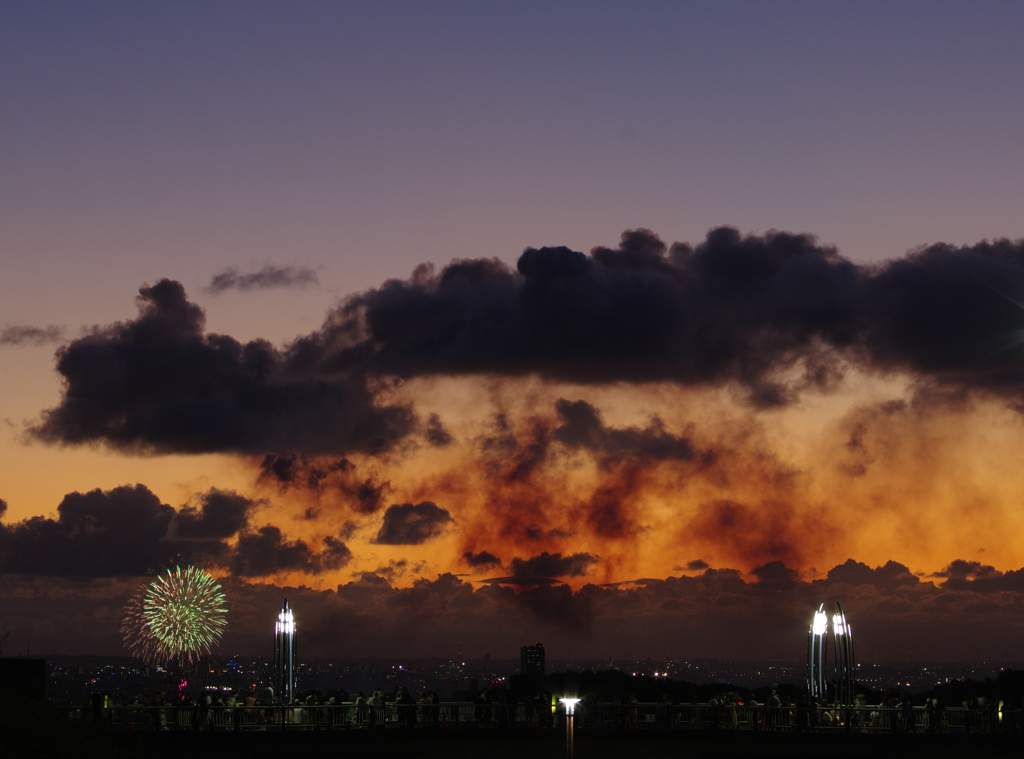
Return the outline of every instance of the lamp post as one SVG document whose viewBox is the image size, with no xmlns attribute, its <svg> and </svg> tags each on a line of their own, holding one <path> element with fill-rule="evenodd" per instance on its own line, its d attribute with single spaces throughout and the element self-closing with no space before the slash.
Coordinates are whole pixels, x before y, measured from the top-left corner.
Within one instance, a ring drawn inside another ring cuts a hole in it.
<svg viewBox="0 0 1024 759">
<path fill-rule="evenodd" d="M 574 755 L 574 712 L 576 704 L 580 702 L 580 698 L 560 698 L 559 701 L 565 706 L 566 718 L 566 759 L 573 759 Z"/>
</svg>

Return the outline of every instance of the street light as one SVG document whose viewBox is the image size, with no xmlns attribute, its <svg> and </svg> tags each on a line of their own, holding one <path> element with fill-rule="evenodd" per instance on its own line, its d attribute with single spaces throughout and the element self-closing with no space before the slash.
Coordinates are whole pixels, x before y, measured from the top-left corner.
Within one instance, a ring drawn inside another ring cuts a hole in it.
<svg viewBox="0 0 1024 759">
<path fill-rule="evenodd" d="M 566 759 L 573 759 L 574 753 L 574 712 L 576 704 L 582 700 L 578 698 L 560 698 L 559 701 L 565 706 L 566 718 Z"/>
</svg>

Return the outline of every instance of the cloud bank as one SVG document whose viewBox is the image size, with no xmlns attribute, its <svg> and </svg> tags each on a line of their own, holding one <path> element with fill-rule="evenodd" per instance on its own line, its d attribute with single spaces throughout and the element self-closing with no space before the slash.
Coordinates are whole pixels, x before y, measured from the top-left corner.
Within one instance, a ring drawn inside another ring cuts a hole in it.
<svg viewBox="0 0 1024 759">
<path fill-rule="evenodd" d="M 1017 405 L 1022 401 L 1024 312 L 1014 297 L 1024 286 L 1024 243 L 1003 240 L 962 247 L 936 244 L 880 265 L 856 265 L 808 235 L 778 232 L 746 236 L 722 226 L 695 247 L 679 243 L 667 246 L 649 230 L 626 231 L 618 248 L 596 248 L 588 255 L 562 247 L 526 249 L 514 269 L 495 259 L 456 260 L 437 273 L 425 264 L 407 280 L 394 280 L 348 299 L 326 317 L 323 327 L 280 350 L 258 340 L 243 345 L 225 336 L 204 334 L 202 310 L 188 301 L 181 284 L 165 280 L 139 290 L 139 317 L 74 341 L 60 351 L 58 370 L 68 384 L 60 405 L 48 411 L 34 433 L 48 443 L 102 442 L 119 449 L 170 452 L 242 451 L 246 453 L 384 451 L 417 429 L 411 409 L 377 402 L 390 380 L 437 375 L 536 376 L 582 384 L 671 382 L 683 386 L 736 385 L 754 409 L 794 404 L 807 389 L 827 390 L 841 382 L 847 366 L 878 373 L 907 372 L 919 378 L 921 396 L 947 400 L 967 394 L 987 394 Z M 434 418 L 428 434 L 439 445 L 448 439 Z M 579 409 L 564 408 L 577 425 L 588 423 Z"/>
</svg>

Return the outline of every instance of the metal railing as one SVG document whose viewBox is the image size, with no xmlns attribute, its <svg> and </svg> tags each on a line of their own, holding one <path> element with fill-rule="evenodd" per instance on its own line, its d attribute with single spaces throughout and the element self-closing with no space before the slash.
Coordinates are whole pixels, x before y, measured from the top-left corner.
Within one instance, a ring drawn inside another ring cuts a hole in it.
<svg viewBox="0 0 1024 759">
<path fill-rule="evenodd" d="M 438 704 L 353 704 L 273 706 L 116 705 L 80 712 L 81 716 L 108 724 L 113 730 L 207 730 L 230 731 L 276 730 L 468 729 L 494 728 L 517 729 L 549 729 L 564 726 L 564 715 L 547 704 L 478 704 L 470 702 L 445 702 Z M 767 706 L 633 703 L 627 704 L 579 704 L 576 708 L 575 726 L 577 730 L 714 730 L 909 733 L 955 732 L 964 733 L 1021 733 L 1021 711 L 970 710 L 959 707 L 944 709 L 937 713 L 922 707 L 903 709 L 876 705 L 830 711 L 831 721 L 824 716 L 825 709 L 800 711 L 790 706 L 771 708 Z"/>
</svg>

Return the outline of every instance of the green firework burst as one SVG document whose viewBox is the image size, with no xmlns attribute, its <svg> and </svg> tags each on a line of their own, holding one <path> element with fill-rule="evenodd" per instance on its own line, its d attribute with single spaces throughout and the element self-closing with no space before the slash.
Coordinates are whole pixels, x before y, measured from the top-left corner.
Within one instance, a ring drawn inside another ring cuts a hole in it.
<svg viewBox="0 0 1024 759">
<path fill-rule="evenodd" d="M 139 657 L 154 663 L 175 658 L 186 661 L 192 661 L 207 653 L 223 634 L 227 624 L 225 602 L 226 598 L 219 585 L 207 571 L 194 566 L 184 566 L 164 571 L 137 594 L 128 605 L 123 630 L 128 645 Z"/>
</svg>

